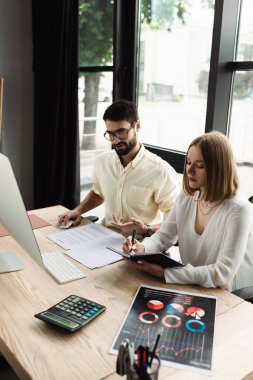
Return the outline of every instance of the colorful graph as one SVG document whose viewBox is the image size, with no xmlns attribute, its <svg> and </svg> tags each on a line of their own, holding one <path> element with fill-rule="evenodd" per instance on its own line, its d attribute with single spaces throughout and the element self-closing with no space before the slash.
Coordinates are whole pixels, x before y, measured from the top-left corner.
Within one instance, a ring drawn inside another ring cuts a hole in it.
<svg viewBox="0 0 253 380">
<path fill-rule="evenodd" d="M 159 346 L 158 353 L 161 358 L 166 358 L 170 357 L 170 359 L 178 359 L 199 361 L 201 363 L 203 360 L 203 353 L 205 341 L 205 336 L 198 337 L 194 334 L 191 334 L 186 332 L 182 333 L 180 330 L 174 331 L 170 330 L 170 331 L 166 330 Z"/>
<path fill-rule="evenodd" d="M 190 368 L 197 368 L 206 374 L 210 374 L 212 359 L 213 341 L 216 299 L 212 297 L 203 296 L 189 293 L 179 293 L 181 292 L 152 287 L 140 286 L 133 301 L 113 347 L 116 351 L 123 339 L 127 338 L 134 343 L 134 347 L 143 346 L 148 346 L 152 351 L 159 331 L 160 339 L 156 351 L 162 362 L 178 366 Z"/>
<path fill-rule="evenodd" d="M 177 316 L 173 315 L 165 315 L 162 319 L 162 323 L 165 327 L 172 328 L 176 328 L 180 327 L 182 322 L 181 323 L 181 318 Z"/>
<path fill-rule="evenodd" d="M 170 314 L 178 314 L 183 312 L 184 311 L 184 307 L 181 305 L 176 303 L 172 303 L 167 305 L 167 312 Z"/>
<path fill-rule="evenodd" d="M 190 316 L 197 319 L 201 319 L 205 314 L 205 312 L 202 308 L 198 307 L 189 307 L 186 312 L 185 314 L 186 316 Z"/>
<path fill-rule="evenodd" d="M 150 300 L 147 302 L 147 306 L 149 309 L 158 310 L 162 309 L 164 306 L 163 302 L 162 302 L 158 300 Z"/>
<path fill-rule="evenodd" d="M 202 321 L 196 320 L 188 320 L 187 322 L 186 320 L 185 327 L 190 331 L 196 333 L 201 333 L 205 331 L 206 329 L 206 325 Z"/>
<path fill-rule="evenodd" d="M 157 350 L 157 354 L 158 353 L 161 360 L 168 360 L 168 358 L 171 360 L 198 360 L 199 362 L 203 361 L 203 353 L 205 341 L 205 335 L 198 335 L 191 333 L 183 332 L 179 330 L 174 330 L 163 329 Z M 139 324 L 136 335 L 134 338 L 134 343 L 137 348 L 140 345 L 147 345 L 152 348 L 155 345 L 156 335 L 151 327 L 144 328 Z"/>
<path fill-rule="evenodd" d="M 147 324 L 152 324 L 158 322 L 159 318 L 157 314 L 156 313 L 147 311 L 148 312 L 142 312 L 139 316 L 140 321 Z"/>
</svg>

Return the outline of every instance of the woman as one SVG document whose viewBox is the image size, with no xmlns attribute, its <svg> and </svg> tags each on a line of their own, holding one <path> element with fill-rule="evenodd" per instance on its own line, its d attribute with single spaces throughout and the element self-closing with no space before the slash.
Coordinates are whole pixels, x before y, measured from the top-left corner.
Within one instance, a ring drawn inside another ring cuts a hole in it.
<svg viewBox="0 0 253 380">
<path fill-rule="evenodd" d="M 234 157 L 229 140 L 219 132 L 211 132 L 201 135 L 190 144 L 186 157 L 183 175 L 183 189 L 169 215 L 156 233 L 149 238 L 145 238 L 141 244 L 137 239 L 132 246 L 131 237 L 127 238 L 123 246 L 123 251 L 132 253 L 165 251 L 178 240 L 181 258 L 186 267 L 180 268 L 165 268 L 142 261 L 131 264 L 143 271 L 165 279 L 167 283 L 198 284 L 207 287 L 222 287 L 231 291 L 247 286 L 253 285 L 253 208 L 246 198 L 238 195 L 238 179 Z"/>
</svg>

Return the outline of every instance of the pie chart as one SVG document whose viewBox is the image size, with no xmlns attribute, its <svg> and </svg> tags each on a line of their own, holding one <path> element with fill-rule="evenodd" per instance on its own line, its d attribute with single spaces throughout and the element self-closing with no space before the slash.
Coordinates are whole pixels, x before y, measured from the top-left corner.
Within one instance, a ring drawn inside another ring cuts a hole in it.
<svg viewBox="0 0 253 380">
<path fill-rule="evenodd" d="M 205 315 L 205 311 L 201 308 L 197 307 L 189 307 L 186 312 L 185 315 L 190 316 L 194 318 L 199 320 L 200 319 Z"/>
<path fill-rule="evenodd" d="M 155 310 L 159 310 L 163 308 L 164 306 L 164 305 L 161 301 L 157 300 L 151 300 L 147 302 L 147 307 L 150 309 Z"/>
<path fill-rule="evenodd" d="M 178 314 L 183 312 L 184 310 L 183 306 L 179 304 L 175 303 L 172 303 L 167 305 L 167 312 L 170 314 Z"/>
</svg>

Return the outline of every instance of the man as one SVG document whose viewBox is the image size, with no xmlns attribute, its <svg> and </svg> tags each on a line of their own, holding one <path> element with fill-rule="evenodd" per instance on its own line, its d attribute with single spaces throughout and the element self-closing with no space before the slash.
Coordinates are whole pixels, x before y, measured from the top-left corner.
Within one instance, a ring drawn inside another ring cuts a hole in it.
<svg viewBox="0 0 253 380">
<path fill-rule="evenodd" d="M 117 100 L 106 109 L 103 118 L 107 128 L 104 134 L 105 138 L 112 142 L 113 149 L 102 154 L 96 159 L 93 174 L 93 187 L 81 203 L 73 210 L 59 216 L 59 222 L 65 224 L 72 218 L 74 226 L 81 222 L 81 215 L 105 202 L 105 215 L 102 224 L 108 227 L 116 227 L 124 233 L 129 234 L 135 229 L 138 235 L 149 236 L 159 228 L 162 218 L 162 214 L 168 214 L 179 193 L 179 181 L 175 170 L 166 162 L 146 149 L 139 141 L 139 133 L 141 125 L 136 104 L 126 100 Z"/>
</svg>

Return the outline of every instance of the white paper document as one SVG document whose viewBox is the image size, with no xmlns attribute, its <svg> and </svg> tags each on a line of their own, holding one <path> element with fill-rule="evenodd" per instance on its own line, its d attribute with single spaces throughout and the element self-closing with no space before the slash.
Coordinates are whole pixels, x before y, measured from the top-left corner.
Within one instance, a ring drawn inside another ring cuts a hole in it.
<svg viewBox="0 0 253 380">
<path fill-rule="evenodd" d="M 64 253 L 82 264 L 92 269 L 113 263 L 114 262 L 122 260 L 122 257 L 116 253 L 108 249 L 107 246 L 112 245 L 117 248 L 121 249 L 124 239 L 122 235 L 107 228 L 101 225 L 95 224 L 90 224 L 73 228 L 48 235 L 48 238 L 68 251 Z"/>
</svg>

